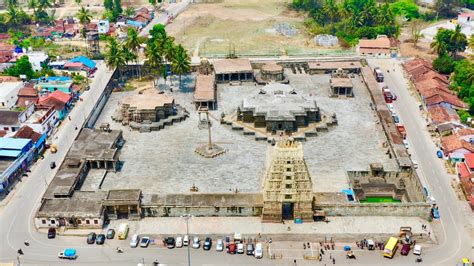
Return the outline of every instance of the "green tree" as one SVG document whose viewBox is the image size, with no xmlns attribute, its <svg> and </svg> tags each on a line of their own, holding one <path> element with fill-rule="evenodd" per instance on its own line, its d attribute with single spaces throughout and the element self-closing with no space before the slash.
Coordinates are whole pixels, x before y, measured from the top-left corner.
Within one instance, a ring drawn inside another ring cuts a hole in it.
<svg viewBox="0 0 474 266">
<path fill-rule="evenodd" d="M 34 11 L 34 13 L 35 13 L 38 6 L 38 1 L 36 0 L 28 0 L 28 1 L 27 5 L 29 9 Z"/>
<path fill-rule="evenodd" d="M 468 45 L 471 50 L 474 50 L 474 34 L 472 34 L 469 40 L 469 44 Z"/>
<path fill-rule="evenodd" d="M 147 45 L 145 53 L 147 60 L 146 58 L 145 64 L 147 65 L 150 72 L 154 77 L 161 75 L 163 67 L 163 54 L 161 50 L 159 48 L 156 41 L 154 42 L 149 42 Z M 156 80 L 154 83 L 157 84 Z"/>
<path fill-rule="evenodd" d="M 456 58 L 458 52 L 463 52 L 466 48 L 467 44 L 467 38 L 465 34 L 461 32 L 461 27 L 460 25 L 456 25 L 455 29 L 452 33 L 450 37 L 450 44 L 451 49 L 450 51 L 453 55 L 454 58 Z"/>
<path fill-rule="evenodd" d="M 38 0 L 38 9 L 43 10 L 50 8 L 52 8 L 54 6 L 51 0 Z"/>
<path fill-rule="evenodd" d="M 446 54 L 444 54 L 440 56 L 433 61 L 433 68 L 437 70 L 439 72 L 443 74 L 451 74 L 454 70 L 454 65 L 455 67 L 454 61 L 451 57 Z"/>
<path fill-rule="evenodd" d="M 75 0 L 75 2 L 78 6 L 81 5 L 82 1 L 83 0 Z"/>
<path fill-rule="evenodd" d="M 419 9 L 414 0 L 402 0 L 401 1 L 397 1 L 391 4 L 390 3 L 390 8 L 394 14 L 398 16 L 402 16 L 408 19 L 409 20 L 415 19 L 420 17 Z"/>
<path fill-rule="evenodd" d="M 445 54 L 448 50 L 449 41 L 451 36 L 451 31 L 446 29 L 440 28 L 434 38 L 434 39 L 430 45 L 431 48 L 439 55 Z"/>
<path fill-rule="evenodd" d="M 137 31 L 135 28 L 132 27 L 128 28 L 127 37 L 127 38 L 124 46 L 135 54 L 136 58 L 137 72 L 141 79 L 141 74 L 140 74 L 138 61 L 139 55 L 139 50 L 144 41 L 144 39 L 139 36 Z"/>
<path fill-rule="evenodd" d="M 86 38 L 86 33 L 87 35 L 86 29 L 86 25 L 90 23 L 92 19 L 92 16 L 89 10 L 83 7 L 81 7 L 81 8 L 76 15 L 76 16 L 79 20 L 80 24 L 82 25 L 81 34 L 83 38 Z"/>
<path fill-rule="evenodd" d="M 28 79 L 34 78 L 35 74 L 35 73 L 29 60 L 28 56 L 22 56 L 16 61 L 15 65 L 11 67 L 6 69 L 5 72 L 7 75 L 19 77 L 21 75 L 26 75 Z"/>
<path fill-rule="evenodd" d="M 125 16 L 130 18 L 134 16 L 135 14 L 135 9 L 132 7 L 130 6 L 126 8 L 124 12 L 124 14 Z"/>
<path fill-rule="evenodd" d="M 19 12 L 17 8 L 14 5 L 10 4 L 9 6 L 8 4 L 7 12 L 5 15 L 5 23 L 8 25 L 15 26 L 20 24 L 19 17 Z"/>
<path fill-rule="evenodd" d="M 106 48 L 105 61 L 106 64 L 109 69 L 117 69 L 119 74 L 119 81 L 121 81 L 122 77 L 122 69 L 124 65 L 125 67 L 127 60 L 127 56 L 124 52 L 123 46 L 119 43 L 117 41 L 115 38 L 110 38 Z"/>
<path fill-rule="evenodd" d="M 119 17 L 118 16 L 122 14 L 123 10 L 121 4 L 121 0 L 113 0 L 113 11 L 115 19 Z"/>
<path fill-rule="evenodd" d="M 103 3 L 106 10 L 111 11 L 113 10 L 114 3 L 113 0 L 104 0 L 104 3 Z"/>
<path fill-rule="evenodd" d="M 185 50 L 181 44 L 180 44 L 176 47 L 175 51 L 175 55 L 172 61 L 172 72 L 179 75 L 179 88 L 181 88 L 181 79 L 182 75 L 189 72 L 190 70 L 190 57 L 186 50 Z"/>
</svg>

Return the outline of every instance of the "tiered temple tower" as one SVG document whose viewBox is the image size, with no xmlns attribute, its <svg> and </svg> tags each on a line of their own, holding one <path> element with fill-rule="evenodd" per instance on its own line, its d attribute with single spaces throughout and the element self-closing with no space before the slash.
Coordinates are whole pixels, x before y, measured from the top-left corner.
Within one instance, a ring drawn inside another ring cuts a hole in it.
<svg viewBox="0 0 474 266">
<path fill-rule="evenodd" d="M 287 139 L 277 143 L 274 149 L 269 167 L 266 172 L 264 179 L 263 198 L 263 204 L 262 222 L 281 222 L 282 219 L 287 220 L 300 218 L 304 221 L 312 221 L 313 217 L 312 203 L 313 201 L 313 195 L 311 178 L 304 159 L 302 144 L 291 139 Z"/>
</svg>

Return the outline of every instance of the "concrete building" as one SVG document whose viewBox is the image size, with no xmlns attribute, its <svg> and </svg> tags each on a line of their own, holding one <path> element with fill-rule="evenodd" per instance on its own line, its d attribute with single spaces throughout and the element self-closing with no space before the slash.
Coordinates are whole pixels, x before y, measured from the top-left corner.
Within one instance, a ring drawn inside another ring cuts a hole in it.
<svg viewBox="0 0 474 266">
<path fill-rule="evenodd" d="M 18 94 L 23 85 L 24 87 L 23 82 L 6 82 L 0 83 L 0 109 L 10 109 L 14 107 L 18 99 Z"/>
<path fill-rule="evenodd" d="M 20 117 L 20 121 L 22 126 L 27 126 L 31 128 L 35 131 L 41 134 L 45 134 L 50 135 L 53 128 L 57 125 L 58 119 L 58 114 L 54 107 L 55 106 L 44 105 L 46 106 L 40 105 L 36 105 L 32 104 L 24 111 Z"/>
<path fill-rule="evenodd" d="M 304 158 L 302 143 L 292 140 L 284 140 L 277 143 L 273 152 L 270 164 L 264 178 L 262 222 L 281 222 L 281 220 L 289 220 L 300 219 L 307 222 L 313 220 L 313 195 L 311 178 Z"/>
<path fill-rule="evenodd" d="M 71 108 L 72 103 L 72 99 L 71 95 L 58 90 L 51 92 L 44 97 L 39 98 L 38 102 L 38 106 L 42 108 L 53 107 L 54 109 L 57 113 L 57 117 L 59 120 L 63 120 L 67 115 L 67 114 Z"/>
<path fill-rule="evenodd" d="M 106 34 L 108 33 L 110 28 L 110 24 L 108 20 L 100 20 L 98 23 L 98 30 L 99 34 Z"/>
<path fill-rule="evenodd" d="M 59 90 L 63 92 L 68 94 L 72 94 L 74 92 L 73 91 L 72 87 L 73 83 L 72 79 L 68 77 L 63 77 L 57 76 L 55 77 L 45 77 L 39 78 L 36 82 L 35 89 L 37 89 L 42 95 L 49 93 Z"/>
<path fill-rule="evenodd" d="M 220 60 L 213 61 L 213 65 L 216 77 L 217 82 L 219 83 L 237 81 L 253 81 L 253 69 L 248 59 L 224 59 Z"/>
<path fill-rule="evenodd" d="M 107 216 L 111 219 L 118 219 L 122 218 L 135 219 L 137 220 L 141 218 L 141 207 L 140 209 L 142 195 L 140 189 L 129 189 L 127 190 L 108 190 L 107 196 L 103 202 L 103 206 L 105 207 Z"/>
<path fill-rule="evenodd" d="M 15 138 L 4 138 L 0 138 L 0 193 L 3 193 L 16 179 L 22 175 L 33 161 L 35 157 L 35 150 L 33 142 L 29 139 Z"/>
<path fill-rule="evenodd" d="M 265 128 L 267 132 L 272 132 L 281 131 L 292 132 L 296 131 L 301 127 L 307 127 L 309 124 L 321 121 L 321 116 L 319 108 L 314 100 L 307 99 L 300 95 L 289 85 L 277 84 L 271 84 L 264 87 L 253 97 L 245 99 L 237 109 L 237 120 L 246 123 L 251 123 L 256 128 Z"/>
<path fill-rule="evenodd" d="M 266 63 L 261 67 L 260 72 L 255 75 L 255 78 L 258 84 L 267 84 L 271 82 L 277 82 L 286 84 L 290 82 L 289 81 L 285 76 L 284 74 L 284 70 L 283 66 L 279 65 L 275 62 L 268 62 L 270 63 Z"/>
<path fill-rule="evenodd" d="M 464 161 L 464 154 L 474 153 L 474 147 L 471 142 L 467 141 L 457 134 L 454 134 L 441 138 L 441 148 L 444 154 L 449 158 L 452 163 L 460 162 Z"/>
<path fill-rule="evenodd" d="M 360 73 L 361 66 L 360 61 L 339 61 L 335 62 L 331 61 L 309 61 L 307 64 L 307 72 L 310 74 L 328 74 L 332 73 L 338 69 L 341 69 L 348 72 L 349 73 Z"/>
<path fill-rule="evenodd" d="M 37 155 L 42 153 L 44 146 L 46 142 L 47 134 L 45 133 L 42 134 L 37 132 L 32 128 L 28 126 L 25 125 L 20 128 L 21 129 L 17 131 L 13 137 L 14 138 L 26 139 L 30 139 L 33 143 L 35 148 L 35 151 Z"/>
<path fill-rule="evenodd" d="M 18 98 L 16 104 L 16 106 L 21 107 L 26 107 L 32 104 L 37 102 L 38 98 L 38 93 L 36 89 L 34 88 L 34 84 L 30 83 L 28 84 L 27 84 L 19 90 L 18 94 Z"/>
<path fill-rule="evenodd" d="M 342 70 L 343 69 L 338 69 L 331 75 L 330 84 L 330 95 L 333 97 L 337 97 L 341 96 L 352 97 L 354 96 L 353 91 L 353 86 L 352 81 L 347 73 Z"/>
</svg>

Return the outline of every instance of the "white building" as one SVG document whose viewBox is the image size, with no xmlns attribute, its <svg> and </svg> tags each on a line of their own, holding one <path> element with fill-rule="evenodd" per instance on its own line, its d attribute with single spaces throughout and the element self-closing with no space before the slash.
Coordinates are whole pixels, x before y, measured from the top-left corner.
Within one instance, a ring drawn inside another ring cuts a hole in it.
<svg viewBox="0 0 474 266">
<path fill-rule="evenodd" d="M 4 83 L 0 83 L 0 109 L 10 109 L 15 106 L 16 103 L 18 98 L 18 94 L 19 90 L 23 87 L 23 82 L 2 82 Z"/>
<path fill-rule="evenodd" d="M 52 130 L 56 125 L 58 121 L 58 115 L 56 111 L 53 106 L 49 107 L 39 107 L 31 104 L 27 109 L 20 114 L 19 119 L 21 123 L 21 126 L 28 126 L 32 128 L 36 132 L 42 134 L 46 133 L 47 135 L 51 134 Z"/>
<path fill-rule="evenodd" d="M 110 25 L 108 20 L 100 20 L 98 23 L 98 32 L 101 34 L 106 34 L 108 33 L 110 29 Z"/>
</svg>

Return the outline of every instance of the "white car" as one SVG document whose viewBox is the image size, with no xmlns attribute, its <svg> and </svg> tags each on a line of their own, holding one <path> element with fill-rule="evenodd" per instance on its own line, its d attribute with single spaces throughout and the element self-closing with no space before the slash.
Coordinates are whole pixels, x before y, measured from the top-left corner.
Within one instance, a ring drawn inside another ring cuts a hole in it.
<svg viewBox="0 0 474 266">
<path fill-rule="evenodd" d="M 222 239 L 218 239 L 216 245 L 216 251 L 221 252 L 224 250 L 224 244 Z"/>
<path fill-rule="evenodd" d="M 189 244 L 189 236 L 187 235 L 185 235 L 183 239 L 183 246 L 188 246 Z"/>
<path fill-rule="evenodd" d="M 130 245 L 132 248 L 136 248 L 138 246 L 140 239 L 139 235 L 135 234 L 132 237 L 132 239 L 130 243 Z"/>
<path fill-rule="evenodd" d="M 428 198 L 427 196 L 427 202 L 432 205 L 435 205 L 436 204 L 436 200 L 433 196 L 429 196 Z"/>
<path fill-rule="evenodd" d="M 177 237 L 176 240 L 176 244 L 175 244 L 177 248 L 179 248 L 183 247 L 183 241 L 182 237 Z"/>
<path fill-rule="evenodd" d="M 255 248 L 255 252 L 254 254 L 255 258 L 259 259 L 263 258 L 263 247 L 262 243 L 257 243 Z"/>
<path fill-rule="evenodd" d="M 413 254 L 416 255 L 421 255 L 422 251 L 422 247 L 419 245 L 415 245 L 413 250 Z"/>
<path fill-rule="evenodd" d="M 237 246 L 237 253 L 239 254 L 243 254 L 245 252 L 244 248 L 244 244 L 242 243 L 238 243 Z"/>
<path fill-rule="evenodd" d="M 148 237 L 143 237 L 140 242 L 140 247 L 145 248 L 147 248 L 150 242 L 150 238 Z"/>
<path fill-rule="evenodd" d="M 198 236 L 195 236 L 193 240 L 193 242 L 192 247 L 196 249 L 198 249 L 200 246 L 200 241 Z"/>
</svg>

